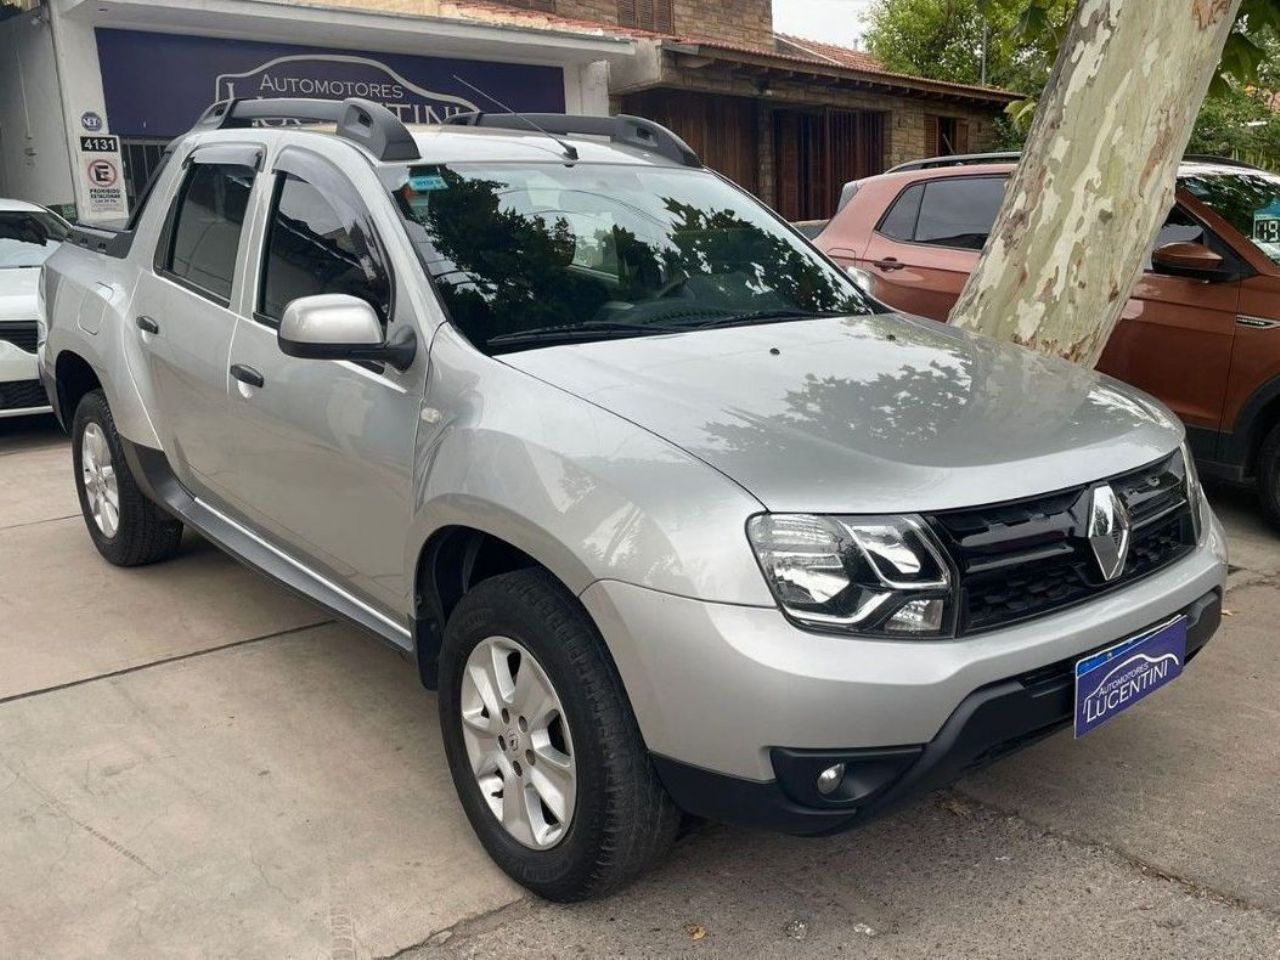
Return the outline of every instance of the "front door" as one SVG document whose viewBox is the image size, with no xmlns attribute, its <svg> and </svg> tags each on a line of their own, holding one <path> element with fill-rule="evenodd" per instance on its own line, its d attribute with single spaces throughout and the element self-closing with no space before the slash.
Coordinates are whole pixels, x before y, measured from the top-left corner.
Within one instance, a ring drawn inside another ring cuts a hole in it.
<svg viewBox="0 0 1280 960">
<path fill-rule="evenodd" d="M 425 350 L 407 372 L 372 364 L 291 358 L 280 350 L 275 333 L 286 305 L 297 297 L 342 292 L 368 301 L 388 326 L 415 322 L 407 306 L 396 310 L 395 282 L 384 247 L 356 190 L 338 169 L 317 156 L 293 148 L 283 152 L 273 169 L 274 185 L 252 317 L 241 320 L 230 353 L 235 507 L 300 560 L 340 581 L 389 614 L 400 617 L 408 591 L 404 571 L 407 534 L 412 512 L 412 463 L 426 370 Z"/>
<path fill-rule="evenodd" d="M 1218 283 L 1161 275 L 1148 270 L 1139 280 L 1099 362 L 1098 369 L 1150 393 L 1165 403 L 1189 426 L 1219 431 L 1230 370 L 1240 293 L 1240 281 Z M 1174 205 L 1154 245 L 1186 241 L 1204 244 L 1229 257 L 1235 256 L 1180 205 Z"/>
<path fill-rule="evenodd" d="M 219 499 L 224 495 L 228 460 L 223 438 L 227 414 L 227 358 L 238 318 L 231 307 L 247 212 L 261 154 L 260 147 L 218 145 L 197 150 L 188 161 L 156 251 L 155 272 L 144 269 L 131 305 L 131 327 L 125 335 L 139 337 L 152 376 L 144 379 L 156 393 L 148 406 L 167 458 L 181 481 L 195 493 Z"/>
</svg>

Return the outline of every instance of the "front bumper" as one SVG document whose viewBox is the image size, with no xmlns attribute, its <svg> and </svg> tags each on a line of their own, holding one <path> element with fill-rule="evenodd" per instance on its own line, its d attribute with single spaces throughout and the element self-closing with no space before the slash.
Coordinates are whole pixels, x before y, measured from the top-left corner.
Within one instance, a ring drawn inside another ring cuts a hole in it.
<svg viewBox="0 0 1280 960">
<path fill-rule="evenodd" d="M 40 378 L 39 368 L 36 356 L 4 340 L 0 340 L 0 418 L 10 417 L 49 412 L 51 408 Z"/>
<path fill-rule="evenodd" d="M 961 640 L 927 641 L 870 640 L 806 632 L 793 627 L 777 609 L 705 603 L 611 581 L 596 582 L 582 596 L 616 662 L 647 744 L 670 792 L 686 810 L 719 819 L 764 824 L 794 832 L 822 834 L 867 818 L 854 808 L 877 811 L 1055 730 L 1070 713 L 1053 683 L 1035 682 L 1034 709 L 1022 709 L 1028 679 L 1141 631 L 1181 610 L 1195 616 L 1193 647 L 1201 646 L 1216 628 L 1226 573 L 1226 534 L 1206 509 L 1207 528 L 1196 551 L 1157 573 L 1092 601 L 1029 622 Z M 817 797 L 787 783 L 807 781 L 825 756 L 866 761 L 856 803 L 835 811 L 811 802 Z"/>
<path fill-rule="evenodd" d="M 1075 656 L 1043 669 L 987 685 L 966 696 L 931 742 L 922 745 L 852 750 L 801 750 L 774 748 L 770 754 L 778 778 L 766 783 L 716 773 L 661 756 L 653 757 L 659 776 L 678 806 L 690 813 L 721 821 L 797 835 L 825 835 L 858 826 L 1071 725 L 1074 713 L 1074 670 Z M 1221 619 L 1221 594 L 1214 589 L 1184 610 L 1188 619 L 1187 662 L 1191 661 L 1211 638 Z M 846 764 L 845 780 L 834 799 L 824 797 L 815 789 L 818 772 L 836 763 Z"/>
</svg>

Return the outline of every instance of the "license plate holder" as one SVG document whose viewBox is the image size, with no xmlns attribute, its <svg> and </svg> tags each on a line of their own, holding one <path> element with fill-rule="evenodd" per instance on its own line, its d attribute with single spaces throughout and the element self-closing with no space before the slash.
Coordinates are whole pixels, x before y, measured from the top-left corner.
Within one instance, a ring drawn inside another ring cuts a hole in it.
<svg viewBox="0 0 1280 960">
<path fill-rule="evenodd" d="M 1075 706 L 1074 727 L 1075 737 L 1079 738 L 1177 678 L 1182 672 L 1185 662 L 1188 622 L 1186 616 L 1178 615 L 1133 637 L 1128 638 L 1106 649 L 1080 659 L 1075 664 Z"/>
</svg>

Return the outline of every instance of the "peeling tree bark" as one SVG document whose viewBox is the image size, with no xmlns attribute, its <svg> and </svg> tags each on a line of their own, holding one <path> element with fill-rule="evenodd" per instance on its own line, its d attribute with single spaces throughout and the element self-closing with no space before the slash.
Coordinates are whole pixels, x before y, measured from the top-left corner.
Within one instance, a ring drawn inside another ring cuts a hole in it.
<svg viewBox="0 0 1280 960">
<path fill-rule="evenodd" d="M 1143 268 L 1147 254 L 1173 201 L 1176 171 L 1241 0 L 1081 0 L 985 251 L 950 316 L 952 324 L 1094 366 Z"/>
</svg>

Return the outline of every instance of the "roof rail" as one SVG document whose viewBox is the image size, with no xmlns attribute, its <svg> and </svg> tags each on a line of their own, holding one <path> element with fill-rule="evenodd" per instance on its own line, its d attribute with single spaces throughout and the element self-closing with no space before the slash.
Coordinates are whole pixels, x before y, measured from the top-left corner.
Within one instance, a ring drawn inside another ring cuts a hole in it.
<svg viewBox="0 0 1280 960">
<path fill-rule="evenodd" d="M 937 157 L 902 163 L 891 168 L 887 173 L 943 168 L 953 166 L 972 165 L 990 163 L 1006 163 L 1017 162 L 1020 158 L 1020 152 L 1014 151 L 980 153 Z M 1249 169 L 1262 169 L 1246 161 L 1225 157 L 1200 154 L 1187 154 L 1182 158 L 1184 162 L 1212 163 Z"/>
<path fill-rule="evenodd" d="M 1239 159 L 1203 154 L 1186 154 L 1183 158 L 1184 162 L 1193 162 L 1208 163 L 1258 170 L 1263 169 L 1253 164 Z"/>
<path fill-rule="evenodd" d="M 340 101 L 311 98 L 279 98 L 249 99 L 237 98 L 215 102 L 205 111 L 192 129 L 193 131 L 249 127 L 255 120 L 292 120 L 307 123 L 335 123 L 337 135 L 365 147 L 380 161 L 406 161 L 419 159 L 420 155 L 415 141 L 401 120 L 387 108 L 368 99 L 348 98 Z"/>
<path fill-rule="evenodd" d="M 444 122 L 451 125 L 473 126 L 512 130 L 539 130 L 555 136 L 603 136 L 616 143 L 655 153 L 686 166 L 701 167 L 702 163 L 696 152 L 671 130 L 650 120 L 625 114 L 605 117 L 547 113 L 497 113 L 471 112 L 449 116 Z"/>
<path fill-rule="evenodd" d="M 896 165 L 886 172 L 890 173 L 933 169 L 954 166 L 1017 162 L 1021 153 L 1014 151 L 950 155 L 912 161 Z"/>
</svg>

